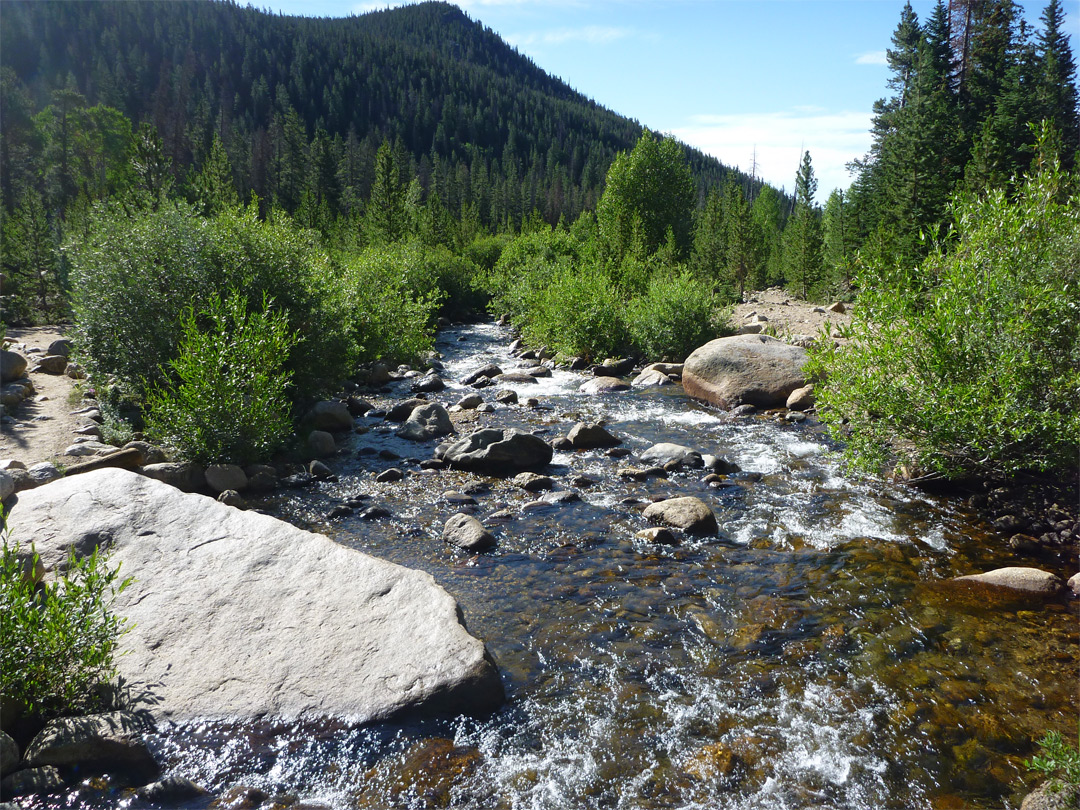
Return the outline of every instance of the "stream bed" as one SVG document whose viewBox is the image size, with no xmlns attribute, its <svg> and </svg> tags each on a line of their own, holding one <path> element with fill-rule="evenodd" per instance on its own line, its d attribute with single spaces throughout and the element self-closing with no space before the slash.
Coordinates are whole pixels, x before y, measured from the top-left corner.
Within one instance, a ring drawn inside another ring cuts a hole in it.
<svg viewBox="0 0 1080 810">
<path fill-rule="evenodd" d="M 557 452 L 548 473 L 577 500 L 525 493 L 506 479 L 419 468 L 435 447 L 396 438 L 393 424 L 374 417 L 358 420 L 367 430 L 329 463 L 339 480 L 280 494 L 262 508 L 374 556 L 427 571 L 458 600 L 470 633 L 484 640 L 503 677 L 508 702 L 491 717 L 411 721 L 354 729 L 328 724 L 290 728 L 188 727 L 155 741 L 170 773 L 187 776 L 221 794 L 240 784 L 304 806 L 522 808 L 729 808 L 741 810 L 928 808 L 1015 808 L 1034 781 L 1023 764 L 1047 729 L 1074 735 L 1077 719 L 1078 628 L 1074 602 L 997 599 L 943 584 L 948 578 L 1008 565 L 1035 565 L 1069 576 L 1061 557 L 1017 561 L 996 533 L 962 503 L 846 475 L 824 430 L 814 420 L 792 425 L 769 413 L 736 419 L 686 398 L 678 384 L 593 397 L 578 392 L 582 374 L 559 370 L 533 384 L 504 385 L 541 404 L 497 406 L 495 413 L 475 416 L 476 426 L 515 426 L 554 439 L 578 421 L 603 421 L 634 455 L 659 441 L 673 442 L 734 461 L 742 470 L 709 485 L 700 469 L 639 481 L 621 479 L 616 471 L 628 462 L 599 451 Z M 493 324 L 444 329 L 438 342 L 448 389 L 429 398 L 449 405 L 471 391 L 458 381 L 492 361 L 508 371 L 522 363 L 508 355 L 509 333 Z M 712 505 L 720 534 L 662 546 L 636 538 L 649 497 L 693 494 Z M 460 508 L 441 499 L 446 490 L 470 491 L 479 504 L 467 508 L 497 536 L 497 547 L 482 555 L 468 554 L 440 541 L 442 524 Z M 355 515 L 329 521 L 329 509 L 350 499 L 388 508 L 392 517 L 371 521 Z M 371 401 L 380 408 L 410 396 L 404 381 Z M 394 465 L 407 472 L 402 482 L 375 483 L 375 474 Z M 489 403 L 496 388 L 479 391 Z"/>
</svg>

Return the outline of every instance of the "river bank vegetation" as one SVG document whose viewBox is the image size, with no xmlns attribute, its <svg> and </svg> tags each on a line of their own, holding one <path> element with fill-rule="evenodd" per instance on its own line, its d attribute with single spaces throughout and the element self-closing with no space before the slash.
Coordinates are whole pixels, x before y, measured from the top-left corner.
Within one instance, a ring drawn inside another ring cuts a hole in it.
<svg viewBox="0 0 1080 810">
<path fill-rule="evenodd" d="M 1050 1 L 1034 34 L 1012 0 L 965 4 L 952 19 L 942 1 L 924 23 L 906 5 L 889 50 L 889 96 L 876 105 L 871 152 L 854 164 L 855 182 L 820 206 L 810 153 L 798 165 L 791 196 L 616 115 L 573 92 L 449 4 L 429 3 L 337 21 L 279 17 L 223 3 L 9 3 L 4 6 L 0 186 L 5 324 L 74 319 L 78 351 L 116 432 L 140 428 L 200 459 L 252 460 L 280 448 L 297 409 L 371 362 L 421 362 L 431 348 L 437 319 L 506 314 L 530 342 L 595 361 L 614 355 L 680 360 L 696 346 L 730 330 L 724 308 L 752 290 L 778 285 L 807 300 L 856 299 L 853 349 L 820 355 L 823 417 L 840 424 L 858 461 L 876 468 L 896 450 L 918 470 L 948 475 L 1074 466 L 1077 425 L 1064 406 L 1076 383 L 1076 160 L 1078 137 L 1075 69 L 1058 0 Z M 222 373 L 205 360 L 216 353 L 260 374 Z M 226 402 L 262 402 L 241 415 L 264 423 L 249 432 Z"/>
</svg>

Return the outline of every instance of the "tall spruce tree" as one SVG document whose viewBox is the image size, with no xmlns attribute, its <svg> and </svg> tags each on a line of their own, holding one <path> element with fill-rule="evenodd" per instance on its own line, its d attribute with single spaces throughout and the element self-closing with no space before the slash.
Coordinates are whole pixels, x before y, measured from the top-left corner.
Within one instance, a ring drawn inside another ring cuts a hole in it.
<svg viewBox="0 0 1080 810">
<path fill-rule="evenodd" d="M 1036 39 L 1035 52 L 1037 61 L 1036 90 L 1039 117 L 1048 120 L 1060 133 L 1062 144 L 1061 160 L 1065 169 L 1073 168 L 1080 145 L 1080 112 L 1076 82 L 1076 66 L 1067 35 L 1063 29 L 1064 13 L 1060 0 L 1050 0 L 1041 17 L 1043 27 Z"/>
<path fill-rule="evenodd" d="M 784 233 L 784 277 L 787 285 L 793 294 L 808 300 L 815 299 L 823 293 L 824 279 L 823 266 L 821 220 L 814 201 L 818 183 L 814 175 L 809 151 L 805 151 L 796 178 L 796 197 L 795 212 Z"/>
</svg>

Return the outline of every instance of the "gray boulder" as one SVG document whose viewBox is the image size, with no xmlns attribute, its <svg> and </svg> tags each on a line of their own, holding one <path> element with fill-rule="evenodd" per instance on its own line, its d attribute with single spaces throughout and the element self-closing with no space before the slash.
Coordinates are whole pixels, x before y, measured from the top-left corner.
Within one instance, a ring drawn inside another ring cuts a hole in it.
<svg viewBox="0 0 1080 810">
<path fill-rule="evenodd" d="M 45 766 L 19 770 L 12 773 L 0 782 L 0 793 L 4 798 L 25 795 L 54 793 L 64 788 L 65 783 L 58 769 L 52 766 Z"/>
<path fill-rule="evenodd" d="M 499 475 L 545 467 L 551 461 L 553 454 L 551 446 L 535 435 L 514 428 L 500 429 L 491 428 L 476 431 L 442 448 L 439 456 L 451 466 L 476 472 Z"/>
<path fill-rule="evenodd" d="M 1005 567 L 980 574 L 955 577 L 952 582 L 973 582 L 1038 595 L 1052 596 L 1064 589 L 1065 585 L 1061 579 L 1052 573 L 1029 567 Z"/>
<path fill-rule="evenodd" d="M 638 387 L 661 386 L 673 384 L 673 380 L 668 375 L 653 369 L 646 369 L 636 376 L 632 382 L 633 386 Z"/>
<path fill-rule="evenodd" d="M 414 381 L 411 387 L 413 391 L 420 393 L 435 393 L 444 390 L 446 386 L 441 377 L 434 373 L 430 373 Z"/>
<path fill-rule="evenodd" d="M 51 356 L 61 356 L 65 358 L 70 358 L 73 346 L 71 341 L 65 337 L 51 342 L 46 351 L 46 355 Z"/>
<path fill-rule="evenodd" d="M 42 373 L 54 375 L 62 375 L 66 369 L 68 362 L 67 357 L 62 355 L 47 355 L 38 359 L 35 370 Z"/>
<path fill-rule="evenodd" d="M 60 478 L 64 475 L 56 466 L 49 462 L 40 462 L 30 466 L 27 471 L 30 478 L 34 486 L 40 486 L 56 480 Z M 111 446 L 107 446 L 110 452 L 116 450 Z"/>
<path fill-rule="evenodd" d="M 695 350 L 685 361 L 682 380 L 685 392 L 692 397 L 729 410 L 744 403 L 764 408 L 784 406 L 791 392 L 808 384 L 803 370 L 808 358 L 806 350 L 763 335 L 739 335 L 714 340 Z"/>
<path fill-rule="evenodd" d="M 493 364 L 489 364 L 469 374 L 461 381 L 463 385 L 472 385 L 483 378 L 491 379 L 502 374 L 504 370 Z"/>
<path fill-rule="evenodd" d="M 232 509 L 204 496 L 183 493 L 153 480 L 120 470 L 103 470 L 36 489 L 23 496 L 8 518 L 11 538 L 27 548 L 32 540 L 47 568 L 55 568 L 74 545 L 83 554 L 89 546 L 105 545 L 132 583 L 114 602 L 114 612 L 128 621 L 132 629 L 121 638 L 117 662 L 120 675 L 131 684 L 145 684 L 159 702 L 149 707 L 156 717 L 181 722 L 192 720 L 342 717 L 357 723 L 384 719 L 407 710 L 453 713 L 490 710 L 503 701 L 502 683 L 481 642 L 469 635 L 459 621 L 457 603 L 427 574 L 385 562 L 265 515 Z"/>
<path fill-rule="evenodd" d="M 305 449 L 308 458 L 320 458 L 330 456 L 337 453 L 337 446 L 333 436 L 329 432 L 318 430 L 313 430 L 308 436 L 305 443 Z"/>
<path fill-rule="evenodd" d="M 427 441 L 443 437 L 454 433 L 454 428 L 446 408 L 437 403 L 429 403 L 415 408 L 397 433 L 399 437 L 414 441 Z"/>
<path fill-rule="evenodd" d="M 313 429 L 328 432 L 343 432 L 353 429 L 353 417 L 346 402 L 335 400 L 324 400 L 316 403 L 307 414 L 306 421 Z"/>
<path fill-rule="evenodd" d="M 386 420 L 394 422 L 405 422 L 416 408 L 429 404 L 429 400 L 421 398 L 411 398 L 392 407 L 386 414 Z"/>
<path fill-rule="evenodd" d="M 495 538 L 475 517 L 462 513 L 457 513 L 448 519 L 443 528 L 442 539 L 446 542 L 465 550 L 479 552 L 492 547 L 495 543 Z"/>
<path fill-rule="evenodd" d="M 14 739 L 5 732 L 0 731 L 0 776 L 5 776 L 18 765 L 21 758 L 18 746 Z"/>
<path fill-rule="evenodd" d="M 644 517 L 651 522 L 658 523 L 680 529 L 691 535 L 713 535 L 717 533 L 718 527 L 714 514 L 708 505 L 699 498 L 688 496 L 674 498 L 652 504 L 643 511 Z"/>
<path fill-rule="evenodd" d="M 0 471 L 0 501 L 5 500 L 15 492 L 15 481 L 11 474 L 5 471 Z"/>
<path fill-rule="evenodd" d="M 8 383 L 19 379 L 24 376 L 28 367 L 28 362 L 26 358 L 19 353 L 7 350 L 0 350 L 0 383 Z"/>
<path fill-rule="evenodd" d="M 234 464 L 210 464 L 205 471 L 206 483 L 210 490 L 216 493 L 231 491 L 241 492 L 247 489 L 248 483 L 248 478 L 243 468 Z"/>
<path fill-rule="evenodd" d="M 615 376 L 598 376 L 582 384 L 578 389 L 583 393 L 590 395 L 597 395 L 630 390 L 631 386 Z"/>
<path fill-rule="evenodd" d="M 663 466 L 673 463 L 681 467 L 701 468 L 705 465 L 700 453 L 688 447 L 672 443 L 662 442 L 653 445 L 639 455 L 641 460 L 651 465 Z"/>
<path fill-rule="evenodd" d="M 481 395 L 477 394 L 470 394 L 461 398 L 456 404 L 457 407 L 462 410 L 473 410 L 482 405 L 484 401 Z"/>
<path fill-rule="evenodd" d="M 139 472 L 146 477 L 159 481 L 184 492 L 199 492 L 206 487 L 205 473 L 201 465 L 193 462 L 162 462 L 144 465 Z"/>
<path fill-rule="evenodd" d="M 1071 576 L 1067 583 L 1067 585 L 1073 594 L 1080 596 L 1080 572 Z"/>
<path fill-rule="evenodd" d="M 571 429 L 566 437 L 575 449 L 592 449 L 616 446 L 621 443 L 620 439 L 609 432 L 601 424 L 578 422 Z"/>
<path fill-rule="evenodd" d="M 31 766 L 80 767 L 96 772 L 118 769 L 137 772 L 147 781 L 157 778 L 159 770 L 144 740 L 146 734 L 154 729 L 146 718 L 129 711 L 115 711 L 107 714 L 60 718 L 49 723 L 28 745 L 24 754 L 24 761 Z"/>
</svg>

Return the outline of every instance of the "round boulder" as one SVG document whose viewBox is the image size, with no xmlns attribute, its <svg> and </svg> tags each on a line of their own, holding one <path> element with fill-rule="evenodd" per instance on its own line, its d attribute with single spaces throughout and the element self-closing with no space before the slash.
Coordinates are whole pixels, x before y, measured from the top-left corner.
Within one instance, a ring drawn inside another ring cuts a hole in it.
<svg viewBox="0 0 1080 810">
<path fill-rule="evenodd" d="M 665 466 L 672 464 L 679 467 L 701 468 L 705 465 L 700 453 L 688 447 L 672 443 L 662 442 L 653 445 L 640 454 L 640 459 L 650 465 Z"/>
<path fill-rule="evenodd" d="M 590 395 L 599 395 L 630 390 L 631 386 L 615 376 L 598 376 L 582 384 L 578 389 L 583 393 Z"/>
<path fill-rule="evenodd" d="M 38 360 L 36 370 L 43 373 L 54 375 L 63 375 L 68 365 L 68 360 L 66 356 L 60 355 L 47 355 Z"/>
<path fill-rule="evenodd" d="M 685 361 L 682 380 L 684 389 L 689 396 L 726 409 L 748 404 L 763 408 L 784 406 L 790 393 L 808 384 L 803 370 L 808 358 L 806 350 L 765 335 L 738 335 L 714 340 L 695 350 Z"/>
<path fill-rule="evenodd" d="M 319 458 L 334 455 L 337 451 L 336 443 L 333 437 L 329 432 L 318 430 L 313 430 L 309 435 L 306 441 L 306 447 L 307 455 L 311 458 Z"/>
<path fill-rule="evenodd" d="M 643 514 L 647 520 L 683 530 L 688 534 L 697 535 L 713 535 L 717 533 L 718 527 L 714 514 L 708 505 L 699 498 L 688 496 L 669 499 L 648 505 Z"/>
<path fill-rule="evenodd" d="M 204 474 L 207 486 L 216 493 L 221 493 L 228 491 L 240 492 L 246 489 L 248 485 L 248 479 L 246 474 L 240 466 L 233 464 L 212 464 L 207 467 Z"/>
<path fill-rule="evenodd" d="M 457 513 L 448 519 L 443 528 L 442 539 L 446 542 L 468 551 L 484 551 L 495 544 L 495 538 L 475 517 L 462 513 Z"/>
<path fill-rule="evenodd" d="M 788 397 L 786 401 L 786 406 L 789 410 L 804 411 L 815 406 L 814 390 L 814 386 L 810 384 L 794 390 Z"/>
<path fill-rule="evenodd" d="M 11 382 L 19 379 L 25 375 L 28 365 L 27 359 L 17 352 L 6 350 L 0 350 L 0 382 L 5 383 Z"/>
<path fill-rule="evenodd" d="M 575 449 L 590 449 L 616 446 L 621 443 L 621 439 L 613 435 L 602 426 L 596 423 L 589 423 L 579 422 L 573 426 L 566 437 Z"/>
<path fill-rule="evenodd" d="M 331 432 L 340 432 L 351 430 L 353 426 L 353 417 L 346 402 L 334 400 L 325 400 L 316 403 L 308 413 L 307 418 L 309 423 L 315 430 Z"/>
</svg>

